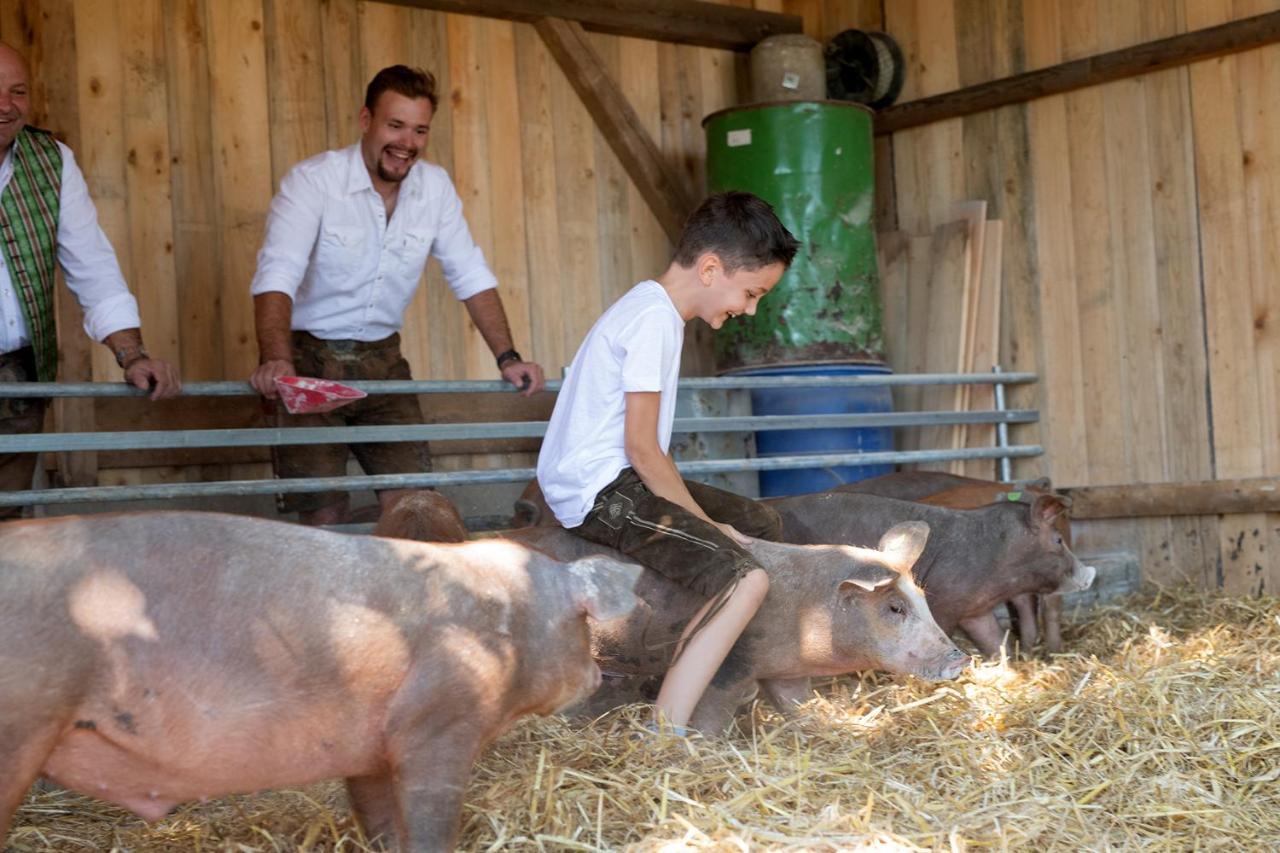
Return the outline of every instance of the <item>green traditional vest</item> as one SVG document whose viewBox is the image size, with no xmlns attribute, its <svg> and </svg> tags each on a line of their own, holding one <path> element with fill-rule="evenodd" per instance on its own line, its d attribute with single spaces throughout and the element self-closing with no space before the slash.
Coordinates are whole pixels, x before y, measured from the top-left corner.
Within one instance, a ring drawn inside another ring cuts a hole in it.
<svg viewBox="0 0 1280 853">
<path fill-rule="evenodd" d="M 0 241 L 11 280 L 17 291 L 32 340 L 39 381 L 55 381 L 57 368 L 57 345 L 54 306 L 54 291 L 62 166 L 62 156 L 52 133 L 27 126 L 17 135 L 11 149 L 12 177 L 0 197 Z"/>
</svg>

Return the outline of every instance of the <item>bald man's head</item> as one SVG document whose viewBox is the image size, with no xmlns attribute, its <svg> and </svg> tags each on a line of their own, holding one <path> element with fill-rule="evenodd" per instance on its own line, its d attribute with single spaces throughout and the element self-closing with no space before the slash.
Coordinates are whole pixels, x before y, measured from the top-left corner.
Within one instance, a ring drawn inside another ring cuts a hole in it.
<svg viewBox="0 0 1280 853">
<path fill-rule="evenodd" d="M 25 58 L 11 46 L 0 41 L 0 153 L 6 152 L 18 134 L 25 125 L 30 106 L 29 99 L 29 72 Z"/>
</svg>

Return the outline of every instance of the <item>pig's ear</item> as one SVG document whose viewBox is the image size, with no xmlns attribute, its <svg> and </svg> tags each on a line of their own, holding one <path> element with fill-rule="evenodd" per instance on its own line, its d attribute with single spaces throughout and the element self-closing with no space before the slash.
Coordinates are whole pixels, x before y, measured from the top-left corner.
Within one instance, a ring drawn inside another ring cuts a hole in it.
<svg viewBox="0 0 1280 853">
<path fill-rule="evenodd" d="M 1031 508 L 1031 516 L 1033 523 L 1044 528 L 1053 525 L 1056 519 L 1068 511 L 1070 504 L 1069 499 L 1062 495 L 1054 494 L 1046 494 L 1036 496 Z"/>
<path fill-rule="evenodd" d="M 906 521 L 891 527 L 881 538 L 878 547 L 886 559 L 892 562 L 904 571 L 911 569 L 925 548 L 929 534 L 929 525 L 921 521 Z"/>
<path fill-rule="evenodd" d="M 573 594 L 580 611 L 599 621 L 606 621 L 627 615 L 640 603 L 633 591 L 643 570 L 641 566 L 599 555 L 594 555 L 570 562 L 567 567 L 573 578 Z"/>
<path fill-rule="evenodd" d="M 1052 492 L 1053 489 L 1050 477 L 1041 477 L 1030 481 L 1025 484 L 1025 488 L 1028 490 L 1044 492 Z"/>
<path fill-rule="evenodd" d="M 872 591 L 895 581 L 900 576 L 893 571 L 873 563 L 858 565 L 850 575 L 840 582 L 838 589 L 842 596 L 847 597 L 853 594 L 856 588 L 866 591 Z"/>
</svg>

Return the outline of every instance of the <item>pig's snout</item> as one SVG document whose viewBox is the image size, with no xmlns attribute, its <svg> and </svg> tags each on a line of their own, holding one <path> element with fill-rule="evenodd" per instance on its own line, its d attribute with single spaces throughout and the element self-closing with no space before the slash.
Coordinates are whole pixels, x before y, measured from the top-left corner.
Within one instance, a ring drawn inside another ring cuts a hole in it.
<svg viewBox="0 0 1280 853">
<path fill-rule="evenodd" d="M 1076 558 L 1071 574 L 1063 582 L 1057 591 L 1062 593 L 1082 591 L 1088 589 L 1093 583 L 1096 577 L 1097 571 L 1095 567 L 1083 564 Z"/>
<path fill-rule="evenodd" d="M 957 678 L 973 661 L 970 656 L 957 648 L 953 648 L 944 657 L 938 680 L 949 680 Z"/>
</svg>

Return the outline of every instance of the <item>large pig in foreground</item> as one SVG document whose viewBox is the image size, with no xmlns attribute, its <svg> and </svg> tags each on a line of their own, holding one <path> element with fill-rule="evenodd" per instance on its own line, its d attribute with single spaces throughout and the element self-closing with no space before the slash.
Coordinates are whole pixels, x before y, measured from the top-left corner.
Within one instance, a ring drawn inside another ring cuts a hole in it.
<svg viewBox="0 0 1280 853">
<path fill-rule="evenodd" d="M 1030 502 L 1040 495 L 1055 495 L 1069 508 L 1069 498 L 1054 492 L 1049 478 L 1041 478 L 1022 485 L 1018 485 L 929 471 L 902 471 L 838 486 L 831 491 L 866 493 L 957 509 L 971 509 L 998 502 L 1014 499 Z M 1054 654 L 1062 652 L 1061 628 L 1062 593 L 1050 593 L 1043 595 L 1023 593 L 1010 600 L 1017 614 L 1019 637 L 1024 651 L 1032 649 L 1038 637 L 1038 616 L 1043 619 L 1046 652 Z M 1068 548 L 1073 547 L 1069 512 L 1063 512 L 1055 518 L 1054 526 Z"/>
<path fill-rule="evenodd" d="M 722 664 L 694 711 L 692 727 L 709 734 L 724 731 L 741 705 L 761 690 L 784 713 L 808 697 L 808 677 L 877 669 L 935 680 L 955 678 L 970 661 L 936 625 L 912 576 L 912 566 L 929 536 L 927 525 L 912 522 L 892 528 L 879 539 L 878 550 L 840 546 L 797 546 L 752 539 L 747 548 L 771 577 L 766 599 Z M 645 570 L 635 590 L 642 604 L 625 617 L 592 625 L 594 655 L 610 676 L 607 690 L 581 710 L 593 714 L 637 698 L 636 683 L 667 670 L 679 634 L 705 600 L 656 572 Z M 510 533 L 510 540 L 544 551 L 559 560 L 578 559 L 589 554 L 618 554 L 558 528 L 538 527 Z"/>
<path fill-rule="evenodd" d="M 482 748 L 522 714 L 552 712 L 594 691 L 601 676 L 590 655 L 588 616 L 611 619 L 634 608 L 635 568 L 599 556 L 570 565 L 502 541 L 443 545 L 350 536 L 244 517 L 186 512 L 76 517 L 0 524 L 0 840 L 30 784 L 41 774 L 70 789 L 121 805 L 152 821 L 183 801 L 345 776 L 355 813 L 369 834 L 405 851 L 452 850 L 473 761 Z"/>
<path fill-rule="evenodd" d="M 927 522 L 932 534 L 914 569 L 916 580 L 924 587 L 934 619 L 948 634 L 959 627 L 972 638 L 986 657 L 999 655 L 1002 635 L 991 611 L 996 605 L 1024 593 L 1070 592 L 1087 588 L 1093 581 L 1095 570 L 1080 563 L 1055 528 L 1056 519 L 1067 507 L 1055 496 L 1038 495 L 1032 503 L 1006 502 L 969 510 L 955 510 L 864 494 L 825 492 L 768 501 L 783 519 L 785 541 L 800 543 L 832 542 L 856 545 L 875 541 L 876 531 L 896 523 L 914 520 Z"/>
</svg>

